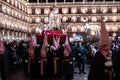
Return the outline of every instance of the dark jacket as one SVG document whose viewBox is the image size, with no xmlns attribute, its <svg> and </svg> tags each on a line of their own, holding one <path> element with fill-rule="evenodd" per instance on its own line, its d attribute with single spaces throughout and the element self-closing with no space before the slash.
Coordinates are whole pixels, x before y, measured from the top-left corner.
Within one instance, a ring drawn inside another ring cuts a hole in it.
<svg viewBox="0 0 120 80">
<path fill-rule="evenodd" d="M 107 61 L 103 55 L 98 51 L 97 53 L 96 51 L 95 57 L 94 57 L 92 62 L 91 65 L 90 72 L 89 70 L 88 80 L 109 80 L 106 78 L 108 78 L 105 72 L 105 62 Z"/>
<path fill-rule="evenodd" d="M 115 58 L 113 66 L 114 66 L 113 69 L 114 67 L 115 76 L 115 80 L 120 80 L 120 48 L 119 51 L 116 52 L 116 58 Z"/>
</svg>

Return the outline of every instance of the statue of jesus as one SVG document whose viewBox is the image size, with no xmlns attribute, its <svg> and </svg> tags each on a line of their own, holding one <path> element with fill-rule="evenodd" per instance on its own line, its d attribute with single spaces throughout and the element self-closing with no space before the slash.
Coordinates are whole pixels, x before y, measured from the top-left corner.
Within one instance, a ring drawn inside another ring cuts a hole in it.
<svg viewBox="0 0 120 80">
<path fill-rule="evenodd" d="M 50 13 L 49 17 L 49 21 L 48 25 L 49 29 L 53 29 L 54 28 L 52 27 L 57 28 L 59 29 L 61 21 L 61 19 L 60 21 L 61 17 L 57 12 L 55 7 L 53 7 L 51 12 Z"/>
</svg>

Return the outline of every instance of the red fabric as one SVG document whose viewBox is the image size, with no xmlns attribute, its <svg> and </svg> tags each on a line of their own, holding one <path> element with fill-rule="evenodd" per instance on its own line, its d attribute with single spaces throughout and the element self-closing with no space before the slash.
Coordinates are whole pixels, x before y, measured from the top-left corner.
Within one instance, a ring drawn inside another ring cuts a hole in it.
<svg viewBox="0 0 120 80">
<path fill-rule="evenodd" d="M 103 22 L 103 17 L 101 15 L 101 29 L 100 34 L 101 32 L 100 39 L 100 46 L 105 45 L 103 44 L 108 44 L 110 47 L 111 41 L 109 37 L 109 35 L 107 31 L 105 26 L 105 22 Z"/>
<path fill-rule="evenodd" d="M 30 43 L 30 45 L 28 51 L 28 75 L 30 72 L 30 65 L 31 59 L 34 59 L 35 55 L 34 51 L 34 47 L 36 44 L 36 38 L 34 37 L 37 37 L 33 35 L 33 37 L 31 34 L 30 40 L 31 38 Z"/>
<path fill-rule="evenodd" d="M 30 59 L 34 59 L 34 46 L 30 43 L 29 51 L 29 55 Z"/>
<path fill-rule="evenodd" d="M 34 46 L 36 46 L 36 36 L 35 35 L 31 35 L 30 45 L 29 49 L 29 53 L 30 59 L 33 59 L 34 57 Z"/>
<path fill-rule="evenodd" d="M 43 44 L 41 50 L 41 57 L 47 57 L 46 48 L 48 43 L 47 39 L 47 35 L 45 35 L 44 38 Z"/>
<path fill-rule="evenodd" d="M 39 34 L 35 35 L 38 37 L 36 38 L 43 37 L 46 33 L 48 37 L 52 37 L 54 35 L 62 37 L 66 37 L 67 34 L 62 34 L 62 32 L 58 30 L 47 30 L 42 33 L 44 34 Z"/>
<path fill-rule="evenodd" d="M 4 54 L 5 49 L 4 45 L 2 41 L 2 35 L 0 33 L 0 55 Z"/>
<path fill-rule="evenodd" d="M 44 34 L 47 34 L 50 35 L 48 34 L 53 35 L 58 35 L 62 34 L 62 32 L 58 30 L 46 30 L 45 32 L 44 30 Z"/>
<path fill-rule="evenodd" d="M 66 36 L 66 38 L 64 46 L 64 57 L 68 57 L 70 54 L 71 48 L 70 50 L 70 45 L 68 40 L 68 36 Z"/>
<path fill-rule="evenodd" d="M 45 31 L 41 34 L 36 34 L 37 42 L 39 44 L 43 43 L 43 40 L 45 35 L 46 34 L 48 39 L 48 42 L 51 42 L 49 43 L 53 42 L 53 36 L 59 36 L 58 39 L 60 36 L 60 40 L 56 40 L 59 41 L 56 43 L 60 42 L 64 42 L 67 35 L 68 36 L 67 34 L 62 34 L 62 32 L 58 30 L 54 30 L 50 31 L 52 30 L 47 30 L 47 32 L 45 33 Z M 58 45 L 59 45 L 59 44 L 58 43 Z"/>
</svg>

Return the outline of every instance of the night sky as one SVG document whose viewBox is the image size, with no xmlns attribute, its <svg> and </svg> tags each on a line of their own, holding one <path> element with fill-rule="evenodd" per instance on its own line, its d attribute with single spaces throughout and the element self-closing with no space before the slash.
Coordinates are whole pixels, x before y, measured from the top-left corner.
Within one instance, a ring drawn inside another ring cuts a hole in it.
<svg viewBox="0 0 120 80">
<path fill-rule="evenodd" d="M 37 2 L 37 0 L 29 0 L 29 2 Z M 46 0 L 39 0 L 39 2 L 46 2 Z M 55 2 L 55 0 L 48 0 L 48 2 Z M 64 2 L 64 0 L 57 0 L 57 2 Z M 75 0 L 77 2 L 82 2 L 84 0 Z M 66 2 L 72 2 L 73 0 L 66 0 Z M 85 0 L 89 2 L 94 1 L 92 0 Z M 94 0 L 97 1 L 105 1 L 103 0 Z M 104 0 L 107 1 L 114 1 L 112 0 Z M 120 1 L 120 0 L 114 0 L 116 1 Z M 27 1 L 28 0 L 26 0 L 26 1 Z"/>
</svg>

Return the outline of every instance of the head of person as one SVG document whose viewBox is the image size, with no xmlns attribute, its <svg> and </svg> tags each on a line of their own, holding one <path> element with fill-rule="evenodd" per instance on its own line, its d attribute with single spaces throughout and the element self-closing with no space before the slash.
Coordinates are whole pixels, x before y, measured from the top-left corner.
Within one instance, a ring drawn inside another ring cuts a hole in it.
<svg viewBox="0 0 120 80">
<path fill-rule="evenodd" d="M 106 57 L 109 55 L 110 47 L 108 44 L 103 44 L 105 45 L 101 45 L 99 49 L 99 50 L 101 53 L 102 54 Z"/>
<path fill-rule="evenodd" d="M 76 42 L 78 43 L 76 44 L 81 45 L 82 42 L 80 40 Z"/>
</svg>

